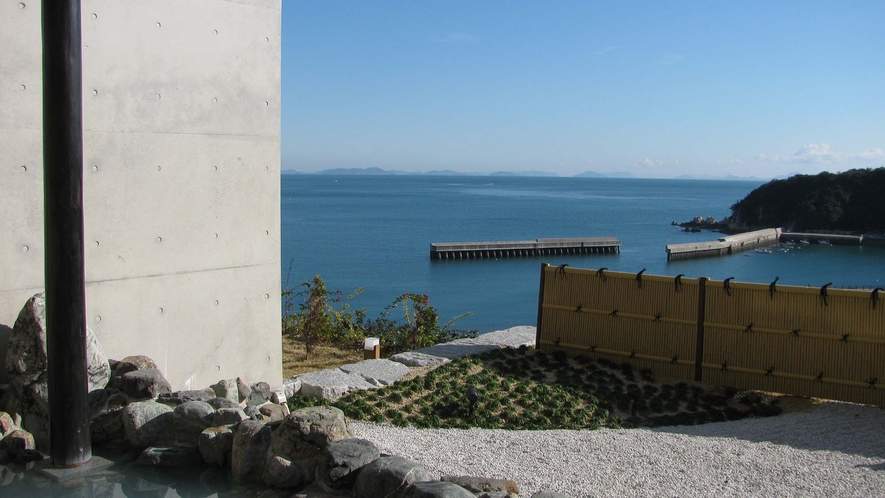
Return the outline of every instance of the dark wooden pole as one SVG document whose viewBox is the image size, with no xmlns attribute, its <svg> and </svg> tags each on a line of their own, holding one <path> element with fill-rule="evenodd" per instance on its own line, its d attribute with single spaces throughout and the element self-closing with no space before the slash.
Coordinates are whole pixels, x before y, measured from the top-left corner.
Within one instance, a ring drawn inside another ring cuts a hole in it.
<svg viewBox="0 0 885 498">
<path fill-rule="evenodd" d="M 696 346 L 695 381 L 699 382 L 703 380 L 704 344 L 705 329 L 706 295 L 706 287 L 707 277 L 699 277 L 698 300 L 698 308 L 697 325 Z"/>
<path fill-rule="evenodd" d="M 50 424 L 50 451 L 52 462 L 56 467 L 75 467 L 89 462 L 92 458 L 89 418 L 86 342 L 83 195 L 83 156 L 80 0 L 42 0 L 43 81 L 43 113 L 45 284 Z"/>
<path fill-rule="evenodd" d="M 542 334 L 542 321 L 544 298 L 544 290 L 545 286 L 546 270 L 550 265 L 547 263 L 542 263 L 541 266 L 539 295 L 538 314 L 536 332 L 536 349 L 540 350 L 541 332 Z"/>
</svg>

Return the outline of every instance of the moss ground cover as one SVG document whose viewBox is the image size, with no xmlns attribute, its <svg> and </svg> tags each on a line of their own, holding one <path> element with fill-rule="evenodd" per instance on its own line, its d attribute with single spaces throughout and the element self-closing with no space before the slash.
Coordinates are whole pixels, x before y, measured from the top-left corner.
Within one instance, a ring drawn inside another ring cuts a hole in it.
<svg viewBox="0 0 885 498">
<path fill-rule="evenodd" d="M 695 424 L 777 414 L 781 410 L 765 396 L 738 392 L 732 389 L 695 385 L 682 382 L 658 383 L 651 370 L 634 371 L 628 363 L 617 364 L 604 359 L 594 360 L 584 357 L 568 358 L 561 351 L 551 355 L 530 349 L 503 349 L 453 361 L 423 375 L 378 390 L 353 392 L 335 401 L 296 396 L 289 401 L 291 409 L 322 404 L 337 406 L 351 419 L 422 428 L 488 428 L 518 430 L 564 429 L 585 429 Z M 478 400 L 472 415 L 466 393 L 470 386 L 478 392 Z"/>
</svg>

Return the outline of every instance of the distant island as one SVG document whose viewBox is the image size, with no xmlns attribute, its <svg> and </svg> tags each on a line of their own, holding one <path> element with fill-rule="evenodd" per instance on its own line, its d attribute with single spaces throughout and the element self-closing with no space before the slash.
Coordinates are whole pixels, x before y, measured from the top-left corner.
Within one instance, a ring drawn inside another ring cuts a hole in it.
<svg viewBox="0 0 885 498">
<path fill-rule="evenodd" d="M 502 171 L 477 173 L 473 172 L 462 172 L 451 170 L 434 170 L 423 172 L 410 172 L 398 170 L 387 170 L 376 167 L 366 168 L 339 168 L 327 169 L 314 172 L 304 172 L 291 169 L 282 170 L 283 175 L 297 174 L 352 176 L 383 176 L 387 175 L 408 176 L 489 176 L 512 177 L 561 177 L 558 173 L 537 170 L 519 171 Z M 586 171 L 569 177 L 573 178 L 611 178 L 630 179 L 638 177 L 627 171 L 622 171 L 606 173 L 601 173 L 593 171 Z M 745 181 L 763 181 L 764 179 L 752 177 L 739 177 L 732 175 L 719 177 L 682 175 L 672 179 L 697 180 L 722 180 Z"/>
<path fill-rule="evenodd" d="M 858 233 L 885 232 L 885 166 L 873 169 L 854 169 L 836 174 L 825 172 L 815 175 L 797 175 L 781 180 L 773 180 L 757 188 L 731 207 L 732 215 L 718 223 L 721 230 L 732 232 L 780 226 L 789 231 L 821 231 Z"/>
</svg>

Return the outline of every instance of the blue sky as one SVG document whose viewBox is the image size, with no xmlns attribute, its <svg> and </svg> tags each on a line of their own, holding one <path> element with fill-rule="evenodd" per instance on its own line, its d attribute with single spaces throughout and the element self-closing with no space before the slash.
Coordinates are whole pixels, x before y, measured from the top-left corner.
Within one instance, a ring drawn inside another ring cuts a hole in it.
<svg viewBox="0 0 885 498">
<path fill-rule="evenodd" d="M 550 1 L 355 1 L 283 0 L 282 29 L 282 167 L 306 172 L 339 167 L 374 167 L 412 171 L 443 169 L 473 172 L 544 170 L 570 176 L 588 170 L 606 173 L 625 171 L 643 177 L 738 175 L 763 177 L 885 165 L 885 1 Z"/>
</svg>

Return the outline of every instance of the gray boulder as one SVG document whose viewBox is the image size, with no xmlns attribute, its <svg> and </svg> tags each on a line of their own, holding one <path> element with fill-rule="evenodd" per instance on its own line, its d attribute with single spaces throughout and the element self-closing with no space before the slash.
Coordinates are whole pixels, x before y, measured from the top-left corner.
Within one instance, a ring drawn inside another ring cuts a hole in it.
<svg viewBox="0 0 885 498">
<path fill-rule="evenodd" d="M 501 479 L 467 476 L 459 476 L 447 475 L 440 478 L 441 481 L 450 482 L 454 483 L 474 493 L 491 492 L 502 492 L 519 494 L 519 490 L 518 486 L 514 481 L 507 479 Z"/>
<path fill-rule="evenodd" d="M 270 486 L 285 488 L 300 488 L 314 480 L 319 457 L 326 446 L 335 441 L 352 438 L 350 426 L 340 409 L 332 407 L 312 407 L 297 410 L 286 416 L 274 432 L 267 463 L 263 476 L 263 481 Z"/>
<path fill-rule="evenodd" d="M 227 425 L 235 424 L 247 419 L 248 417 L 243 410 L 238 407 L 236 408 L 222 408 L 217 410 L 214 415 L 211 425 L 211 427 L 217 427 Z"/>
<path fill-rule="evenodd" d="M 234 379 L 230 379 L 226 380 L 221 380 L 217 383 L 209 387 L 214 391 L 216 397 L 229 399 L 235 403 L 239 403 L 239 390 L 237 381 Z"/>
<path fill-rule="evenodd" d="M 288 414 L 285 409 L 283 405 L 272 403 L 267 403 L 259 407 L 259 413 L 269 418 L 270 422 L 273 422 L 283 420 Z"/>
<path fill-rule="evenodd" d="M 133 399 L 156 399 L 162 394 L 172 393 L 171 386 L 159 369 L 153 368 L 137 370 L 126 373 L 120 377 L 120 388 L 123 393 Z"/>
<path fill-rule="evenodd" d="M 572 498 L 568 495 L 552 491 L 542 490 L 532 495 L 531 498 Z"/>
<path fill-rule="evenodd" d="M 239 404 L 227 398 L 216 398 L 218 397 L 207 400 L 207 401 L 214 409 L 219 410 L 225 408 L 240 408 Z"/>
<path fill-rule="evenodd" d="M 302 385 L 301 381 L 295 377 L 291 377 L 293 378 L 284 379 L 283 383 L 284 385 L 284 393 L 287 398 L 291 398 L 297 394 L 298 394 L 301 389 Z"/>
<path fill-rule="evenodd" d="M 390 456 L 388 457 L 381 457 L 362 467 L 356 480 L 354 490 L 356 498 L 372 498 L 380 496 L 392 498 L 401 498 L 406 496 L 406 490 L 416 482 L 436 480 L 435 476 L 418 464 L 400 457 Z"/>
<path fill-rule="evenodd" d="M 318 458 L 318 463 L 315 480 L 325 488 L 331 490 L 338 490 L 353 487 L 359 469 L 380 457 L 380 450 L 371 442 L 364 439 L 344 439 L 329 444 Z"/>
<path fill-rule="evenodd" d="M 371 359 L 341 366 L 340 370 L 346 373 L 355 373 L 361 376 L 369 383 L 379 387 L 390 385 L 401 380 L 410 371 L 409 367 L 401 363 L 385 359 Z"/>
<path fill-rule="evenodd" d="M 204 430 L 201 434 L 198 441 L 198 449 L 204 461 L 208 464 L 214 464 L 221 467 L 226 467 L 230 464 L 231 458 L 231 452 L 235 434 L 231 428 L 227 426 L 211 427 Z"/>
<path fill-rule="evenodd" d="M 179 468 L 204 464 L 203 459 L 197 449 L 189 447 L 171 446 L 161 446 L 159 447 L 149 447 L 142 451 L 137 460 L 138 465 L 150 466 L 164 468 Z"/>
<path fill-rule="evenodd" d="M 231 464 L 232 476 L 235 481 L 246 482 L 259 481 L 264 471 L 272 436 L 271 428 L 259 422 L 251 420 L 247 420 L 240 423 L 234 438 L 231 453 Z"/>
<path fill-rule="evenodd" d="M 5 363 L 8 376 L 16 396 L 22 421 L 22 427 L 33 434 L 39 447 L 48 447 L 49 439 L 48 394 L 45 306 L 45 298 L 43 293 L 38 293 L 29 299 L 19 314 L 8 341 Z M 86 341 L 88 391 L 102 389 L 107 385 L 110 378 L 110 364 L 94 334 L 87 326 Z"/>
<path fill-rule="evenodd" d="M 238 388 L 238 402 L 241 403 L 245 401 L 251 392 L 251 390 L 247 383 L 241 378 L 237 377 L 236 381 Z"/>
<path fill-rule="evenodd" d="M 168 439 L 168 435 L 172 429 L 173 419 L 172 408 L 152 400 L 131 403 L 122 409 L 122 420 L 126 439 L 133 447 L 141 449 L 155 445 Z"/>
<path fill-rule="evenodd" d="M 404 498 L 477 498 L 474 494 L 462 487 L 450 482 L 436 481 L 424 481 L 414 483 L 408 487 L 403 495 Z"/>
<path fill-rule="evenodd" d="M 121 376 L 127 373 L 138 370 L 157 369 L 159 368 L 155 361 L 145 355 L 136 355 L 134 356 L 128 356 L 117 362 L 116 368 L 114 371 L 114 376 Z"/>
<path fill-rule="evenodd" d="M 180 445 L 184 446 L 197 447 L 200 435 L 203 431 L 213 425 L 216 411 L 210 404 L 200 401 L 189 401 L 176 407 L 173 412 L 173 425 L 175 433 L 175 441 Z"/>
<path fill-rule="evenodd" d="M 215 392 L 211 389 L 208 388 L 203 390 L 196 390 L 178 391 L 170 393 L 165 393 L 161 394 L 157 397 L 157 401 L 174 407 L 189 401 L 202 401 L 207 402 L 211 399 L 215 399 Z"/>
<path fill-rule="evenodd" d="M 447 363 L 452 360 L 442 357 L 415 351 L 411 351 L 393 355 L 389 357 L 389 360 L 400 363 L 409 367 L 422 367 L 435 366 Z"/>
</svg>

